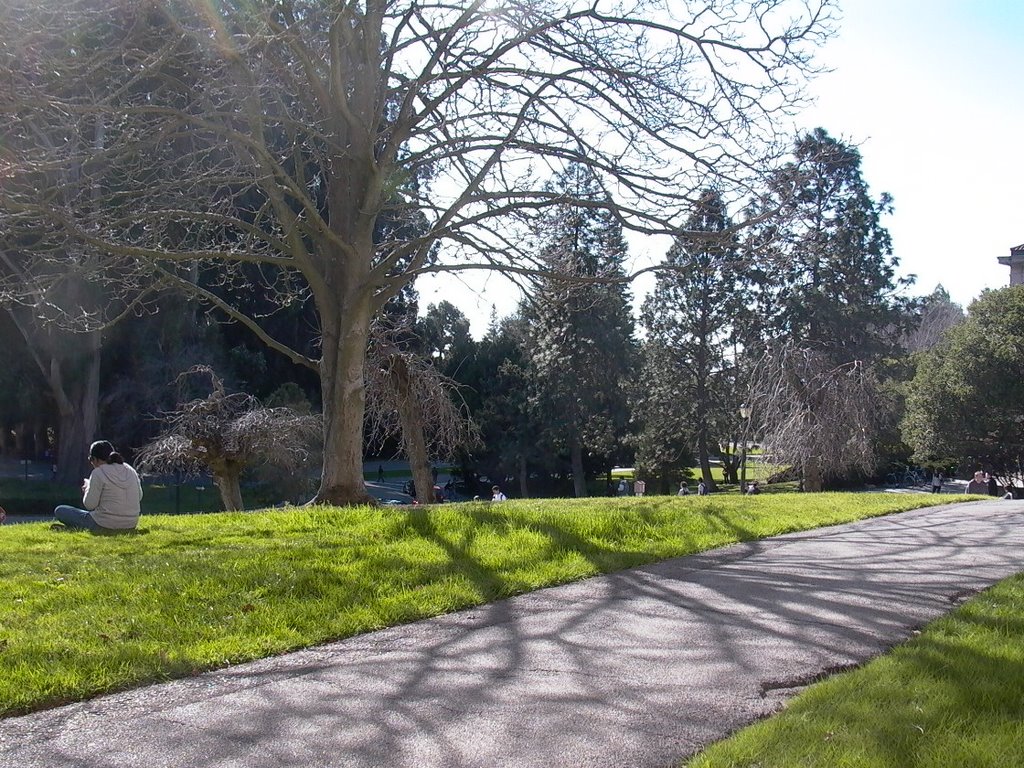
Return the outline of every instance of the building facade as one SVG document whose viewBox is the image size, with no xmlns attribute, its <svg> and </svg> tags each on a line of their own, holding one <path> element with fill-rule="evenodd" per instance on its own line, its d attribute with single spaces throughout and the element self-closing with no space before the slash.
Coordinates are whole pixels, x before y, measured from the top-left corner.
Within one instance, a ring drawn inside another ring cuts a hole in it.
<svg viewBox="0 0 1024 768">
<path fill-rule="evenodd" d="M 1010 285 L 1024 284 L 1024 243 L 1015 247 L 1011 248 L 1009 256 L 1004 256 L 998 257 L 999 264 L 1010 267 Z"/>
</svg>

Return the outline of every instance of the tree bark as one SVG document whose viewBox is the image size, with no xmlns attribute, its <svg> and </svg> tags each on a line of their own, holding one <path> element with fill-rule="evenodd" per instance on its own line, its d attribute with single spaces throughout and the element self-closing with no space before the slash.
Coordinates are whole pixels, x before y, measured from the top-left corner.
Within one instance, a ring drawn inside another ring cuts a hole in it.
<svg viewBox="0 0 1024 768">
<path fill-rule="evenodd" d="M 56 327 L 40 328 L 34 318 L 24 317 L 19 312 L 9 311 L 10 316 L 25 340 L 32 357 L 45 379 L 56 404 L 59 417 L 55 480 L 62 483 L 72 483 L 77 485 L 86 472 L 88 447 L 96 437 L 99 415 L 99 385 L 101 361 L 102 335 L 100 331 L 78 333 L 62 330 Z"/>
<path fill-rule="evenodd" d="M 320 376 L 323 401 L 324 455 L 321 482 L 313 503 L 350 505 L 375 503 L 366 490 L 363 474 L 363 423 L 365 408 L 364 368 L 371 318 L 370 300 L 348 296 L 348 306 L 342 311 L 344 299 L 335 299 L 328 304 L 318 296 L 323 333 L 323 353 L 320 365 Z"/>
<path fill-rule="evenodd" d="M 521 453 L 517 460 L 518 478 L 519 482 L 520 498 L 529 498 L 528 485 L 528 467 L 526 459 Z"/>
<path fill-rule="evenodd" d="M 710 491 L 714 491 L 717 487 L 712 477 L 709 454 L 707 431 L 705 423 L 701 423 L 698 428 L 698 455 L 702 478 Z M 703 418 L 698 415 L 698 419 Z"/>
<path fill-rule="evenodd" d="M 236 511 L 244 508 L 240 487 L 240 478 L 242 466 L 234 462 L 228 461 L 216 465 L 211 468 L 225 511 Z"/>
<path fill-rule="evenodd" d="M 578 435 L 574 435 L 571 441 L 570 452 L 571 450 L 571 462 L 573 477 L 574 490 L 576 498 L 582 498 L 588 496 L 585 478 L 583 460 L 583 445 L 581 440 Z"/>
<path fill-rule="evenodd" d="M 823 480 L 819 462 L 817 458 L 811 458 L 806 461 L 804 467 L 804 490 L 808 492 L 821 492 L 823 489 Z"/>
<path fill-rule="evenodd" d="M 53 374 L 48 380 L 58 402 L 60 421 L 57 450 L 57 471 L 54 478 L 59 482 L 76 483 L 86 470 L 86 459 L 89 445 L 97 436 L 99 413 L 99 385 L 101 362 L 101 339 L 99 331 L 82 334 L 82 347 L 87 350 L 87 356 L 83 363 L 84 368 L 83 375 L 72 382 L 67 380 L 73 377 L 62 375 L 59 362 L 52 365 Z"/>
<path fill-rule="evenodd" d="M 402 431 L 402 438 L 416 490 L 416 499 L 422 504 L 435 503 L 433 476 L 425 436 L 424 417 L 414 389 L 411 372 L 406 361 L 398 352 L 392 355 L 390 368 L 394 386 L 398 396 L 398 408 Z"/>
</svg>

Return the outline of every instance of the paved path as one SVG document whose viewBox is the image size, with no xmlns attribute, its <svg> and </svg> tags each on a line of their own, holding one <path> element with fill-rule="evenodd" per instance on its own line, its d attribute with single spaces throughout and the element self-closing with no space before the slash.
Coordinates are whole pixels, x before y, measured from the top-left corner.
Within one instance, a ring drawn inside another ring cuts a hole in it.
<svg viewBox="0 0 1024 768">
<path fill-rule="evenodd" d="M 985 586 L 1024 568 L 1024 502 L 994 501 L 940 507 L 746 544 L 538 592 L 467 611 L 194 678 L 120 694 L 0 722 L 0 764 L 6 768 L 84 768 L 382 766 L 455 768 L 462 766 L 667 766 L 753 719 L 774 711 L 785 697 L 816 676 L 860 662 L 909 637 L 914 630 Z"/>
</svg>

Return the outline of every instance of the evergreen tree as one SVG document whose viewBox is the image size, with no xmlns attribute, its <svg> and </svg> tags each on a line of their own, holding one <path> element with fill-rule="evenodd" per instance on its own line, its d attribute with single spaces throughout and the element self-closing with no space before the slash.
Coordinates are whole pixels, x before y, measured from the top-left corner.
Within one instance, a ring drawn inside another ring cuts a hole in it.
<svg viewBox="0 0 1024 768">
<path fill-rule="evenodd" d="M 687 442 L 694 446 L 704 482 L 714 488 L 710 466 L 710 454 L 719 447 L 722 426 L 735 424 L 734 361 L 728 359 L 737 319 L 746 311 L 747 281 L 742 258 L 722 197 L 710 189 L 701 194 L 688 220 L 686 231 L 677 237 L 666 258 L 665 269 L 660 272 L 655 289 L 644 305 L 642 319 L 647 332 L 645 363 L 658 362 L 643 381 L 652 391 L 645 404 L 644 459 L 663 464 L 673 455 L 680 455 L 681 446 Z"/>
<path fill-rule="evenodd" d="M 484 448 L 475 455 L 476 463 L 495 481 L 512 475 L 517 478 L 518 496 L 525 497 L 537 494 L 537 489 L 529 487 L 530 468 L 539 469 L 545 462 L 537 436 L 543 428 L 536 422 L 529 401 L 531 369 L 528 351 L 529 325 L 521 313 L 499 321 L 495 319 L 479 346 L 471 369 L 465 371 L 472 386 L 467 395 L 473 415 L 479 425 Z"/>
<path fill-rule="evenodd" d="M 913 281 L 896 277 L 897 259 L 893 256 L 891 239 L 880 218 L 892 210 L 888 193 L 873 199 L 862 175 L 860 151 L 819 128 L 796 139 L 792 161 L 773 175 L 764 211 L 778 211 L 756 227 L 749 248 L 763 259 L 775 278 L 758 295 L 758 309 L 765 326 L 765 352 L 759 364 L 759 392 L 753 393 L 757 402 L 773 402 L 769 413 L 753 413 L 765 431 L 764 440 L 776 450 L 776 460 L 800 466 L 808 490 L 821 490 L 823 481 L 853 467 L 869 467 L 879 420 L 875 368 L 879 362 L 896 354 L 909 321 L 908 302 L 899 292 Z M 859 415 L 857 420 L 840 424 L 844 442 L 843 457 L 856 456 L 856 461 L 832 461 L 817 448 L 827 414 Z M 843 408 L 827 399 L 843 397 L 855 372 L 858 397 L 875 403 L 874 408 Z M 806 387 L 800 365 L 812 360 L 816 386 Z M 781 403 L 778 395 L 784 391 L 791 400 Z"/>
<path fill-rule="evenodd" d="M 762 294 L 759 308 L 771 336 L 826 351 L 837 363 L 873 359 L 894 353 L 907 322 L 907 300 L 898 294 L 913 280 L 895 277 L 899 261 L 893 256 L 891 238 L 880 217 L 891 212 L 892 200 L 886 192 L 873 199 L 861 171 L 861 155 L 857 148 L 831 137 L 823 128 L 797 138 L 792 161 L 775 173 L 771 181 L 768 206 L 780 212 L 757 230 L 752 246 L 769 262 L 774 277 L 772 286 Z"/>
<path fill-rule="evenodd" d="M 534 403 L 547 426 L 546 435 L 552 446 L 569 454 L 575 495 L 586 496 L 586 454 L 611 454 L 621 445 L 628 423 L 627 383 L 636 359 L 636 343 L 622 265 L 627 251 L 620 225 L 609 212 L 608 196 L 590 169 L 573 164 L 555 180 L 553 191 L 564 192 L 567 201 L 542 219 L 540 258 L 544 264 L 571 279 L 544 279 L 528 315 L 533 322 L 531 356 L 534 378 Z"/>
<path fill-rule="evenodd" d="M 448 301 L 442 301 L 437 304 L 429 305 L 425 314 L 416 321 L 417 345 L 424 356 L 429 357 L 443 374 L 456 380 L 460 380 L 459 374 L 472 358 L 476 351 L 476 344 L 470 333 L 470 321 L 462 311 Z"/>
<path fill-rule="evenodd" d="M 1024 469 L 1024 434 L 1021 429 L 1024 418 L 1024 286 L 1011 286 L 986 292 L 969 307 L 967 319 L 946 331 L 941 343 L 927 354 L 918 355 L 918 371 L 909 387 L 906 415 L 901 426 L 905 441 L 913 447 L 915 461 L 939 466 L 958 462 L 967 474 L 976 469 L 984 469 L 1009 482 L 1018 483 Z"/>
</svg>

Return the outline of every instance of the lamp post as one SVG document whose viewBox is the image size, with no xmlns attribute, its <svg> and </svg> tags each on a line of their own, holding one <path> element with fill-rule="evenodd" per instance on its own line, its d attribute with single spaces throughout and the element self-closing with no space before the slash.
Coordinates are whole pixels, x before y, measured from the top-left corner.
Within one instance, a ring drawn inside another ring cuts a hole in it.
<svg viewBox="0 0 1024 768">
<path fill-rule="evenodd" d="M 741 494 L 746 494 L 746 471 L 747 449 L 749 420 L 752 412 L 751 406 L 743 402 L 739 407 L 739 415 L 744 420 L 742 434 L 740 477 L 740 490 Z"/>
</svg>

